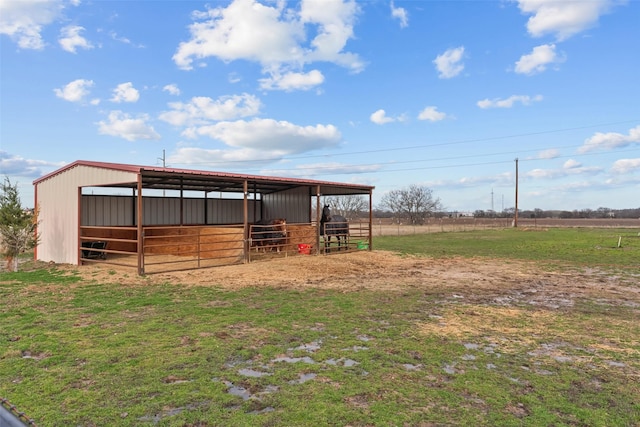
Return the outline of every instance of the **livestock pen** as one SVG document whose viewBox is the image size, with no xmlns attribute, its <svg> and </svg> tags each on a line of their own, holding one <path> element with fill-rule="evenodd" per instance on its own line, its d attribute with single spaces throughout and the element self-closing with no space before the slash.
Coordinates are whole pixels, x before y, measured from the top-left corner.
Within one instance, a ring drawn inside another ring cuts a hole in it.
<svg viewBox="0 0 640 427">
<path fill-rule="evenodd" d="M 94 262 L 133 267 L 140 274 L 179 269 L 200 268 L 262 260 L 272 257 L 299 254 L 301 245 L 309 250 L 302 253 L 323 253 L 317 215 L 324 197 L 357 196 L 368 197 L 370 208 L 373 186 L 324 181 L 262 176 L 84 161 L 77 161 L 35 181 L 35 205 L 41 210 L 38 228 L 41 238 L 34 252 L 35 260 L 75 264 Z M 276 244 L 256 249 L 251 231 L 254 225 L 270 218 L 286 218 L 286 233 Z M 372 223 L 370 219 L 354 226 L 354 243 L 347 249 L 356 249 L 361 242 L 366 242 L 367 249 L 372 247 Z"/>
</svg>

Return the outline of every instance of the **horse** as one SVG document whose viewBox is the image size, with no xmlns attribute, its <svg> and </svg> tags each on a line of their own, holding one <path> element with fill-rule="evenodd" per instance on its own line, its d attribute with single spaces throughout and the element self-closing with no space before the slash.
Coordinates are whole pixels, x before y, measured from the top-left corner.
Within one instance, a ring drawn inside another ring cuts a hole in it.
<svg viewBox="0 0 640 427">
<path fill-rule="evenodd" d="M 338 250 L 340 250 L 343 239 L 347 250 L 348 248 L 349 225 L 347 220 L 345 217 L 338 215 L 331 215 L 331 213 L 329 205 L 325 205 L 322 211 L 322 216 L 320 222 L 320 234 L 325 237 L 325 250 L 330 251 L 331 236 L 335 236 L 338 242 Z"/>
<path fill-rule="evenodd" d="M 273 250 L 275 248 L 280 253 L 281 248 L 286 242 L 287 238 L 286 219 L 282 218 L 277 219 L 262 220 L 251 226 L 251 238 L 252 246 L 256 246 L 256 252 L 263 248 L 264 252 Z"/>
</svg>

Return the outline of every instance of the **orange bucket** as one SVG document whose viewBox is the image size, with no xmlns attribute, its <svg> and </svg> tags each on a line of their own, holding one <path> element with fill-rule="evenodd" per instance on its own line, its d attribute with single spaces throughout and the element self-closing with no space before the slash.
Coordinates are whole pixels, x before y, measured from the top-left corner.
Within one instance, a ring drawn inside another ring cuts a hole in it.
<svg viewBox="0 0 640 427">
<path fill-rule="evenodd" d="M 303 254 L 309 255 L 311 250 L 311 245 L 305 244 L 298 244 L 298 253 Z"/>
</svg>

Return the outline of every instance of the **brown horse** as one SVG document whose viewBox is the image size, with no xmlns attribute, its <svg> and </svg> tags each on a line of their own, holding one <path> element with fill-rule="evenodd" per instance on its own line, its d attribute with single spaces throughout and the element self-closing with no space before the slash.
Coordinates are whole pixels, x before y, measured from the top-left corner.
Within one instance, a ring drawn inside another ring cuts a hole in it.
<svg viewBox="0 0 640 427">
<path fill-rule="evenodd" d="M 251 237 L 252 247 L 256 247 L 256 251 L 258 251 L 262 248 L 264 252 L 275 250 L 280 253 L 282 247 L 287 243 L 287 236 L 286 219 L 282 218 L 277 219 L 262 220 L 251 226 Z"/>
</svg>

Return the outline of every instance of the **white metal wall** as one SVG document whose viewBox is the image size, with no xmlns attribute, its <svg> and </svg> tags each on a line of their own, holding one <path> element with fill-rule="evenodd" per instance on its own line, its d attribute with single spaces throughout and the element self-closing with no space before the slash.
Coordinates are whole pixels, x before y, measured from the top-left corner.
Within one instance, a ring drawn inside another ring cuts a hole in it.
<svg viewBox="0 0 640 427">
<path fill-rule="evenodd" d="M 39 208 L 39 223 L 40 242 L 37 248 L 37 256 L 39 260 L 73 264 L 77 264 L 78 230 L 78 188 L 82 186 L 95 186 L 110 183 L 137 182 L 137 174 L 135 173 L 79 165 L 53 176 L 37 184 L 35 205 Z"/>
</svg>

